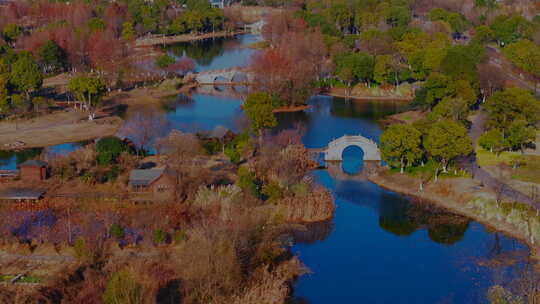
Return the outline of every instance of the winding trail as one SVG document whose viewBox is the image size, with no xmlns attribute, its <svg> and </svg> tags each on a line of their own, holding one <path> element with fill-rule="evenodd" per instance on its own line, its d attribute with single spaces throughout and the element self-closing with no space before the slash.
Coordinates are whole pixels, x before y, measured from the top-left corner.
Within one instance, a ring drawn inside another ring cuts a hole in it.
<svg viewBox="0 0 540 304">
<path fill-rule="evenodd" d="M 502 195 L 514 201 L 524 203 L 531 206 L 537 210 L 540 210 L 540 203 L 523 193 L 515 189 L 494 177 L 488 172 L 479 166 L 475 154 L 472 155 L 461 160 L 462 165 L 470 171 L 472 178 L 480 182 L 485 186 Z M 473 147 L 476 146 L 477 139 L 483 132 L 487 116 L 482 110 L 472 118 L 472 124 L 468 134 L 472 137 Z"/>
</svg>

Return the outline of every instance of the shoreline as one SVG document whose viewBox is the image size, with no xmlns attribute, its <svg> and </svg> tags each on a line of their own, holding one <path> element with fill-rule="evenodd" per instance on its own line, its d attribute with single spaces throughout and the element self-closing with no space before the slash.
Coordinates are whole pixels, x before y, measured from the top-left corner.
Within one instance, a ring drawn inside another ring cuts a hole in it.
<svg viewBox="0 0 540 304">
<path fill-rule="evenodd" d="M 151 47 L 157 45 L 163 45 L 170 44 L 203 40 L 213 38 L 218 38 L 229 37 L 244 34 L 248 32 L 242 30 L 238 30 L 233 32 L 223 31 L 204 34 L 200 35 L 186 34 L 171 36 L 153 37 L 149 38 L 137 39 L 135 42 L 135 47 Z"/>
<path fill-rule="evenodd" d="M 393 174 L 386 171 L 368 175 L 368 180 L 389 191 L 391 191 L 407 197 L 413 198 L 445 209 L 449 211 L 469 218 L 485 226 L 505 234 L 522 242 L 528 246 L 530 250 L 530 257 L 535 260 L 540 260 L 539 251 L 540 253 L 540 246 L 534 244 L 528 236 L 524 236 L 515 226 L 507 222 L 491 218 L 484 217 L 474 212 L 472 208 L 465 203 L 459 202 L 459 197 L 452 195 L 448 195 L 443 197 L 434 192 L 432 188 L 434 182 L 424 185 L 424 192 L 419 192 L 416 187 L 412 187 L 400 184 L 398 180 L 408 179 L 411 182 L 418 182 L 413 178 L 405 175 Z M 465 193 L 459 192 L 466 197 L 476 194 L 480 194 L 478 190 L 473 190 Z M 466 183 L 475 188 L 476 181 L 467 179 Z M 438 186 L 441 186 L 445 180 L 440 180 Z"/>
<path fill-rule="evenodd" d="M 345 98 L 351 99 L 359 101 L 377 101 L 398 102 L 410 102 L 414 100 L 414 98 L 412 97 L 396 97 L 374 96 L 364 96 L 346 95 L 329 92 L 320 92 L 321 95 L 334 97 Z"/>
</svg>

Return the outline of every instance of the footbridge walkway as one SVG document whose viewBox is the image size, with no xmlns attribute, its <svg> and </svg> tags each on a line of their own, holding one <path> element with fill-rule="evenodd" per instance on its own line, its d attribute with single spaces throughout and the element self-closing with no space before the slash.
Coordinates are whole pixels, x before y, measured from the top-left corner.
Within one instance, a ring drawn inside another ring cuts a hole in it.
<svg viewBox="0 0 540 304">
<path fill-rule="evenodd" d="M 380 151 L 377 144 L 372 140 L 365 137 L 361 135 L 346 135 L 333 140 L 329 143 L 327 147 L 316 149 L 310 149 L 311 152 L 315 152 L 324 153 L 324 161 L 342 161 L 342 157 L 343 151 L 347 148 L 351 146 L 356 146 L 363 150 L 364 154 L 363 159 L 365 161 L 381 161 Z"/>
<path fill-rule="evenodd" d="M 196 73 L 189 73 L 186 77 L 195 81 L 199 84 L 204 85 L 248 85 L 253 82 L 254 77 L 252 72 L 245 68 L 240 68 L 237 67 L 233 68 L 217 70 L 213 70 Z"/>
</svg>

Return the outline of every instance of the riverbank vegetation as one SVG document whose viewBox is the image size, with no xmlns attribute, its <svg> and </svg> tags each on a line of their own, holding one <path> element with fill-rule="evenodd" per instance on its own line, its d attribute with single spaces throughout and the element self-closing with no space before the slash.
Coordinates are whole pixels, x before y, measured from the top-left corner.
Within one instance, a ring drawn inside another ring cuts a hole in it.
<svg viewBox="0 0 540 304">
<path fill-rule="evenodd" d="M 283 303 L 290 293 L 290 281 L 307 271 L 287 249 L 286 237 L 293 225 L 330 220 L 335 207 L 330 193 L 313 182 L 307 175 L 316 166 L 299 140 L 301 136 L 298 130 L 289 130 L 267 137 L 262 145 L 248 135 L 242 135 L 229 149 L 234 149 L 239 158 L 232 162 L 220 150 L 204 151 L 203 140 L 192 134 L 174 131 L 156 141 L 157 155 L 144 159 L 145 152 L 137 151 L 140 147 L 114 137 L 107 137 L 65 156 L 50 158 L 52 178 L 40 185 L 49 189 L 46 199 L 32 205 L 5 205 L 0 209 L 1 217 L 7 219 L 1 226 L 3 263 L 8 263 L 14 255 L 36 256 L 30 275 L 40 274 L 39 288 L 22 293 L 13 289 L 2 290 L 1 297 L 10 301 L 16 297 L 33 300 L 78 302 L 82 299 L 108 303 L 114 299 L 128 299 L 132 301 L 152 301 L 157 298 L 173 298 L 186 303 L 214 302 L 219 303 L 260 303 L 262 298 Z M 148 193 L 133 192 L 130 177 L 133 168 L 142 168 L 152 162 L 158 167 L 163 167 L 170 180 L 166 191 L 173 194 L 170 199 L 156 203 L 135 203 L 150 200 Z M 63 263 L 40 264 L 40 260 L 54 255 L 62 257 Z M 3 271 L 19 271 L 16 266 L 4 264 Z M 129 255 L 144 257 L 138 260 Z M 15 180 L 10 186 L 21 184 Z"/>
</svg>

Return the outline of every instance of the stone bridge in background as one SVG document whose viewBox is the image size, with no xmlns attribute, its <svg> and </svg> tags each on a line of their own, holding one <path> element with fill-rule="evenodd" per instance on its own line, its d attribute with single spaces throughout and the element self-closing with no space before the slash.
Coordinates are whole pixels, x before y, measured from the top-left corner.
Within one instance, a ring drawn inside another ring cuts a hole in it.
<svg viewBox="0 0 540 304">
<path fill-rule="evenodd" d="M 219 85 L 246 85 L 253 82 L 253 74 L 246 69 L 238 68 L 228 68 L 230 69 L 214 70 L 207 71 L 196 73 L 190 74 L 186 76 L 194 80 L 199 84 L 204 85 L 212 84 Z"/>
<path fill-rule="evenodd" d="M 327 147 L 321 150 L 321 152 L 324 152 L 324 161 L 342 161 L 342 156 L 343 152 L 347 147 L 354 146 L 361 148 L 364 153 L 363 160 L 366 161 L 381 161 L 380 151 L 377 144 L 372 140 L 367 138 L 360 135 L 355 136 L 351 136 L 345 135 L 330 142 Z"/>
</svg>

